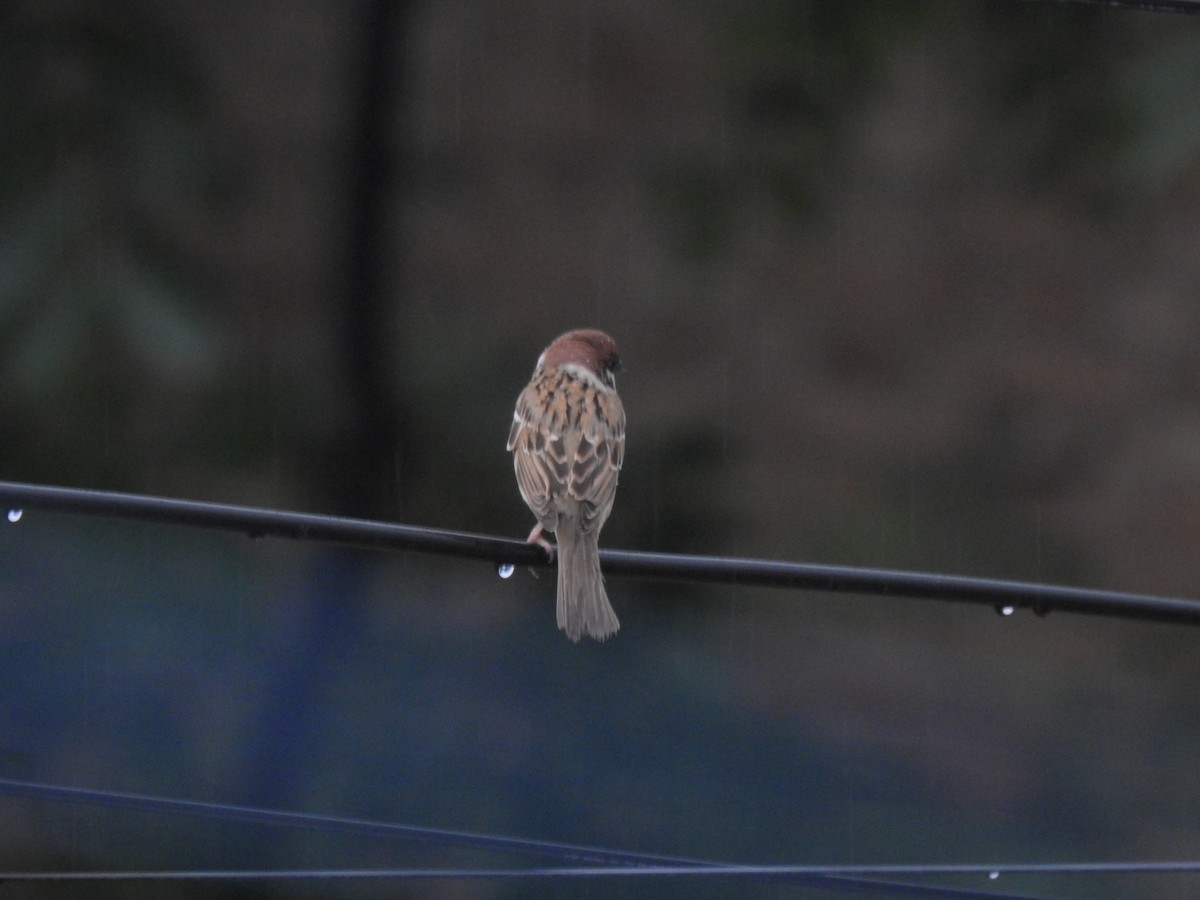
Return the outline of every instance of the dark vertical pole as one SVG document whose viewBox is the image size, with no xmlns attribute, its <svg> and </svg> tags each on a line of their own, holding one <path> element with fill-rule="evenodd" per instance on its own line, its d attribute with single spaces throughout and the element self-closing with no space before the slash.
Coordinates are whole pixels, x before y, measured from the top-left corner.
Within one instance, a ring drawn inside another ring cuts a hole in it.
<svg viewBox="0 0 1200 900">
<path fill-rule="evenodd" d="M 342 360 L 350 396 L 352 424 L 335 449 L 328 476 L 332 507 L 343 514 L 387 518 L 397 515 L 404 499 L 398 473 L 403 471 L 404 415 L 394 381 L 396 347 L 389 339 L 393 333 L 391 315 L 396 299 L 385 295 L 390 275 L 394 282 L 396 261 L 387 257 L 388 240 L 404 171 L 403 152 L 396 139 L 395 123 L 404 113 L 403 67 L 402 50 L 412 4 L 398 0 L 365 0 L 362 36 L 350 65 L 356 67 L 350 88 L 357 111 L 351 121 L 348 180 L 346 301 L 342 316 Z"/>
</svg>

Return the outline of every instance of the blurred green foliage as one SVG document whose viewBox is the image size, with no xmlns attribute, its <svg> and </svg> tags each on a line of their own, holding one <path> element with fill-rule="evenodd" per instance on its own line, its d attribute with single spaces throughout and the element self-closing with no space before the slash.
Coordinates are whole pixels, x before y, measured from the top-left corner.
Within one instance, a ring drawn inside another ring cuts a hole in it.
<svg viewBox="0 0 1200 900">
<path fill-rule="evenodd" d="M 218 158 L 196 62 L 188 46 L 148 8 L 117 2 L 90 8 L 31 7 L 8 11 L 0 35 L 0 216 L 0 258 L 6 260 L 0 280 L 0 417 L 8 474 L 79 483 L 132 483 L 143 462 L 136 435 L 145 431 L 142 419 L 167 407 L 187 418 L 188 398 L 214 381 L 220 370 L 221 328 L 212 308 L 205 308 L 204 275 L 191 263 L 199 254 L 179 222 L 201 217 L 206 206 L 218 201 Z"/>
<path fill-rule="evenodd" d="M 0 477 L 399 518 L 416 523 L 523 536 L 531 525 L 503 447 L 513 403 L 543 345 L 569 326 L 604 326 L 621 342 L 629 451 L 605 545 L 930 569 L 1186 594 L 1200 582 L 1200 391 L 1197 228 L 1200 212 L 1200 19 L 1039 2 L 720 2 L 686 12 L 666 4 L 415 4 L 380 71 L 394 73 L 399 101 L 378 128 L 354 130 L 364 63 L 358 5 L 89 3 L 52 0 L 6 6 L 0 27 Z M 134 780 L 168 759 L 148 740 L 128 743 L 108 701 L 149 735 L 162 728 L 202 789 L 245 782 L 288 800 L 392 816 L 407 795 L 450 826 L 580 828 L 581 841 L 639 833 L 651 845 L 669 820 L 742 855 L 774 838 L 855 852 L 974 829 L 972 850 L 1105 849 L 1188 844 L 1196 674 L 1183 634 L 1053 617 L 1033 624 L 949 608 L 626 581 L 609 585 L 626 630 L 607 646 L 570 647 L 553 631 L 549 580 L 504 581 L 473 566 L 223 545 L 194 557 L 195 537 L 123 529 L 80 537 L 51 517 L 38 544 L 5 543 L 10 646 L 1 657 L 13 721 L 26 722 L 26 685 L 52 709 L 61 673 L 85 715 Z M 344 329 L 354 253 L 349 171 L 394 150 L 401 159 L 362 194 L 381 203 L 367 252 L 385 265 L 370 289 L 371 334 L 391 355 L 358 368 Z M 48 757 L 67 781 L 97 752 L 95 741 Z M 806 790 L 830 813 L 793 830 Z M 668 723 L 707 749 L 686 759 Z M 358 457 L 347 443 L 394 442 Z M 306 743 L 280 739 L 298 721 Z M 833 774 L 804 782 L 809 763 Z"/>
<path fill-rule="evenodd" d="M 1020 379 L 1021 348 L 1039 346 L 1051 324 L 1074 353 L 1107 353 L 1097 334 L 1140 311 L 1115 293 L 1101 304 L 1086 276 L 1113 255 L 1107 239 L 1136 231 L 1157 202 L 1187 194 L 1200 148 L 1198 36 L 1159 17 L 1047 3 L 725 3 L 672 31 L 614 8 L 514 14 L 426 5 L 391 65 L 406 93 L 379 134 L 403 153 L 400 176 L 378 186 L 385 206 L 371 244 L 384 265 L 371 326 L 394 354 L 357 372 L 340 331 L 347 307 L 347 171 L 354 156 L 355 13 L 314 4 L 289 11 L 243 10 L 226 21 L 133 1 L 98 6 L 17 4 L 3 15 L 0 45 L 0 461 L 5 477 L 395 516 L 429 524 L 520 532 L 526 524 L 501 447 L 509 409 L 539 349 L 559 330 L 586 323 L 610 327 L 629 351 L 630 487 L 609 528 L 623 542 L 678 548 L 835 546 L 871 558 L 878 522 L 903 521 L 909 482 L 948 469 L 963 479 L 962 496 L 992 498 L 992 520 L 1029 524 L 1029 505 L 1064 489 L 1098 491 L 1102 473 L 1040 459 L 1014 462 L 990 412 Z M 1080 386 L 1060 386 L 1049 373 L 1021 386 L 1012 431 L 1031 448 L 1058 446 L 1035 432 L 1072 416 Z M 924 441 L 915 431 L 881 443 L 870 410 L 954 421 L 918 456 L 896 450 Z M 1173 299 L 1145 334 L 1183 333 L 1184 307 Z M 1043 473 L 1036 487 L 1007 493 L 996 486 L 1019 467 Z M 961 503 L 938 533 L 968 533 L 972 503 Z M 395 443 L 359 457 L 345 446 L 365 434 Z M 1186 274 L 1186 255 L 1176 248 L 1165 270 Z M 1138 277 L 1134 256 L 1107 284 Z M 1102 441 L 1103 429 L 1071 428 L 1071 434 Z M 395 434 L 382 406 L 395 397 Z M 923 372 L 953 372 L 931 386 Z M 962 560 L 988 554 L 983 539 Z"/>
</svg>

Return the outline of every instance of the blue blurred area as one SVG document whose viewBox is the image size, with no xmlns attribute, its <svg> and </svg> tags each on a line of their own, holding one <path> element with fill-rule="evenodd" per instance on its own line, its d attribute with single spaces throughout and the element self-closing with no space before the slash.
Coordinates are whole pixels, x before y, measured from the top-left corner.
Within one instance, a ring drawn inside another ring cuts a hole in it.
<svg viewBox="0 0 1200 900">
<path fill-rule="evenodd" d="M 602 326 L 621 342 L 629 456 L 604 546 L 938 571 L 1192 597 L 1200 580 L 1200 314 L 1200 18 L 1064 3 L 708 3 L 681 17 L 671 3 L 219 4 L 18 0 L 0 22 L 0 478 L 521 534 L 531 526 L 503 448 L 514 400 L 547 340 L 573 326 Z M 27 512 L 14 524 L 0 517 L 0 777 L 745 862 L 949 862 L 1200 858 L 1200 665 L 1192 630 L 1053 615 L 1044 620 L 940 603 L 611 580 L 623 631 L 610 643 L 572 645 L 554 629 L 553 578 L 499 578 L 485 565 Z M 0 869 L 541 865 L 477 851 L 0 796 Z M 648 882 L 449 882 L 78 887 L 79 896 L 729 896 L 730 883 L 677 879 Z M 963 886 L 1061 897 L 1196 896 L 1194 877 L 1016 878 Z M 816 896 L 810 885 L 738 884 L 738 895 Z M 0 884 L 0 897 L 61 896 L 67 887 Z"/>
<path fill-rule="evenodd" d="M 521 572 L 503 581 L 486 564 L 383 554 L 32 512 L 0 530 L 0 778 L 351 817 L 705 859 L 751 863 L 912 863 L 1129 859 L 1155 847 L 1184 846 L 1200 824 L 1188 787 L 1194 786 L 1200 699 L 1170 678 L 1171 658 L 1194 638 L 1187 630 L 1063 617 L 1015 620 L 945 604 L 746 590 L 663 600 L 663 586 L 613 579 L 610 587 L 625 626 L 612 642 L 571 644 L 554 629 L 551 580 Z M 545 866 L 565 861 L 373 838 L 0 797 L 4 868 L 129 869 Z M 269 896 L 350 895 L 578 896 L 579 884 L 484 882 L 264 886 Z M 586 889 L 604 896 L 725 896 L 730 883 L 678 879 L 649 882 L 593 882 Z M 1123 662 L 1115 638 L 1133 629 L 1160 643 L 1162 668 Z M 753 883 L 736 887 L 740 896 L 815 896 L 810 888 Z M 876 636 L 890 616 L 896 637 L 885 645 Z M 1164 697 L 1176 698 L 1166 720 L 1155 720 Z M 789 656 L 764 635 L 796 643 Z M 1112 882 L 1086 894 L 1120 896 Z"/>
</svg>

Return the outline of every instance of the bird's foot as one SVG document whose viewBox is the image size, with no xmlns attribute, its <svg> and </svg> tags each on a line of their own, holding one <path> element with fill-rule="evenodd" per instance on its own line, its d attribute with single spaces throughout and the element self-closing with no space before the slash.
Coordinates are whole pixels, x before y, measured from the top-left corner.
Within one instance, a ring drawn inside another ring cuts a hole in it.
<svg viewBox="0 0 1200 900">
<path fill-rule="evenodd" d="M 539 545 L 547 555 L 548 559 L 552 564 L 555 561 L 556 553 L 556 546 L 547 539 L 544 535 L 543 525 L 539 524 L 534 527 L 527 539 L 527 543 Z"/>
</svg>

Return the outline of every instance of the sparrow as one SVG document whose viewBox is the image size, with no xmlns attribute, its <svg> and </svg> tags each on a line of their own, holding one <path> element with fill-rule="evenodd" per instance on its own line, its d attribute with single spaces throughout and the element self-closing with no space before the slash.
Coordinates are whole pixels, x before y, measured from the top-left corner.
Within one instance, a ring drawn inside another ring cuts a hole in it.
<svg viewBox="0 0 1200 900">
<path fill-rule="evenodd" d="M 527 541 L 543 546 L 553 561 L 556 549 L 543 535 L 552 530 L 557 538 L 557 625 L 575 643 L 585 634 L 602 641 L 617 631 L 620 625 L 606 594 L 600 567 L 598 541 L 600 532 L 612 509 L 624 453 L 625 413 L 615 387 L 614 374 L 621 366 L 615 340 L 599 330 L 582 329 L 568 332 L 555 339 L 539 357 L 532 378 L 518 398 L 506 447 L 513 454 L 518 490 L 538 521 Z"/>
</svg>

